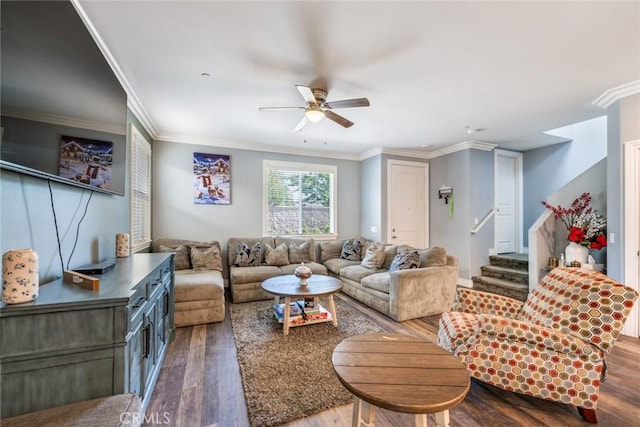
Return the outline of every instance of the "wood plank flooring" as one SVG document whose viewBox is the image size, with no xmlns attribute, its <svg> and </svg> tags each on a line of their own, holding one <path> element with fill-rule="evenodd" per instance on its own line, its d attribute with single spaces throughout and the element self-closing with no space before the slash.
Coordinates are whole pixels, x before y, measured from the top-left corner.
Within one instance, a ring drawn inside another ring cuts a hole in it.
<svg viewBox="0 0 640 427">
<path fill-rule="evenodd" d="M 165 425 L 189 427 L 248 427 L 247 411 L 228 312 L 225 321 L 218 323 L 177 329 L 175 340 L 169 346 L 146 416 L 148 426 L 165 421 Z M 465 400 L 450 410 L 451 427 L 520 426 L 530 427 L 589 426 L 579 416 L 575 407 L 506 392 L 474 380 Z M 619 339 L 611 353 L 607 357 L 607 379 L 601 388 L 597 414 L 599 427 L 625 427 L 640 426 L 640 340 L 624 336 Z M 387 331 L 425 336 L 435 342 L 439 315 L 398 323 L 340 293 L 335 296 L 361 312 Z M 289 427 L 350 426 L 352 405 L 345 405 L 283 425 Z M 377 409 L 375 422 L 377 427 L 405 427 L 413 424 L 413 416 Z M 435 425 L 435 416 L 429 415 L 429 425 Z"/>
</svg>

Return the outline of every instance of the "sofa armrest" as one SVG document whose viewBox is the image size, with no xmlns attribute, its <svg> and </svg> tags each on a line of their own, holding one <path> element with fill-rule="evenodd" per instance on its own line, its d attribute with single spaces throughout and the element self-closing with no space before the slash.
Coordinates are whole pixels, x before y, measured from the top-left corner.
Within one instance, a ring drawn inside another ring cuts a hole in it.
<svg viewBox="0 0 640 427">
<path fill-rule="evenodd" d="M 487 314 L 500 316 L 508 318 L 515 318 L 523 306 L 523 302 L 512 298 L 496 294 L 465 288 L 459 288 L 457 292 L 452 311 L 456 311 L 477 314 Z"/>
<path fill-rule="evenodd" d="M 458 267 L 446 266 L 444 267 L 431 267 L 392 271 L 390 275 L 390 286 L 389 290 L 390 306 L 390 317 L 397 321 L 402 321 L 441 313 L 446 311 L 450 311 L 455 297 L 458 274 Z"/>
</svg>

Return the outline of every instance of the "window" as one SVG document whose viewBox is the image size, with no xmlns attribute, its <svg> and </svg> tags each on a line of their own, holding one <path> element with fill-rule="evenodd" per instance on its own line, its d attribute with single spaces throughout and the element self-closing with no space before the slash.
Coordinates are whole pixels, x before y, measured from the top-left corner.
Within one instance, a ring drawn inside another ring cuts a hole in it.
<svg viewBox="0 0 640 427">
<path fill-rule="evenodd" d="M 151 145 L 136 128 L 132 123 L 131 128 L 131 236 L 132 253 L 144 249 L 150 247 L 151 239 Z"/>
<path fill-rule="evenodd" d="M 336 204 L 337 166 L 271 161 L 264 161 L 264 198 L 265 214 L 263 227 L 265 235 L 300 235 L 331 238 L 335 238 L 337 233 L 335 220 Z"/>
</svg>

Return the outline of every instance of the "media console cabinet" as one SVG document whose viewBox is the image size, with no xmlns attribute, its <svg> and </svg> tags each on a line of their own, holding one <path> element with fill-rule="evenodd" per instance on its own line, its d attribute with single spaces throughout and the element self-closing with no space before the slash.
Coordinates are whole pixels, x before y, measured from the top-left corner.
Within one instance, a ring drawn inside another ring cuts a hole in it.
<svg viewBox="0 0 640 427">
<path fill-rule="evenodd" d="M 170 253 L 149 253 L 117 259 L 115 268 L 107 273 L 94 276 L 100 278 L 100 290 L 94 292 L 60 279 L 41 286 L 38 298 L 33 302 L 11 305 L 0 303 L 0 351 L 1 419 L 64 404 L 124 393 L 135 393 L 141 398 L 143 412 L 147 407 L 169 343 L 174 337 L 174 255 Z"/>
</svg>

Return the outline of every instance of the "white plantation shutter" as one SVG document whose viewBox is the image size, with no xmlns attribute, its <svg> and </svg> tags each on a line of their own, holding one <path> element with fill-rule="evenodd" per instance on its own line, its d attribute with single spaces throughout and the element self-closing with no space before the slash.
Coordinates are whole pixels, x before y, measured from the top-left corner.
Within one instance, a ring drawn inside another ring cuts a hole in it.
<svg viewBox="0 0 640 427">
<path fill-rule="evenodd" d="M 151 145 L 142 135 L 135 126 L 131 125 L 131 235 L 132 253 L 149 247 L 151 242 Z"/>
<path fill-rule="evenodd" d="M 337 167 L 332 165 L 324 165 L 275 161 L 264 160 L 264 208 L 263 229 L 265 235 L 299 235 L 332 238 L 336 237 L 336 207 Z"/>
</svg>

